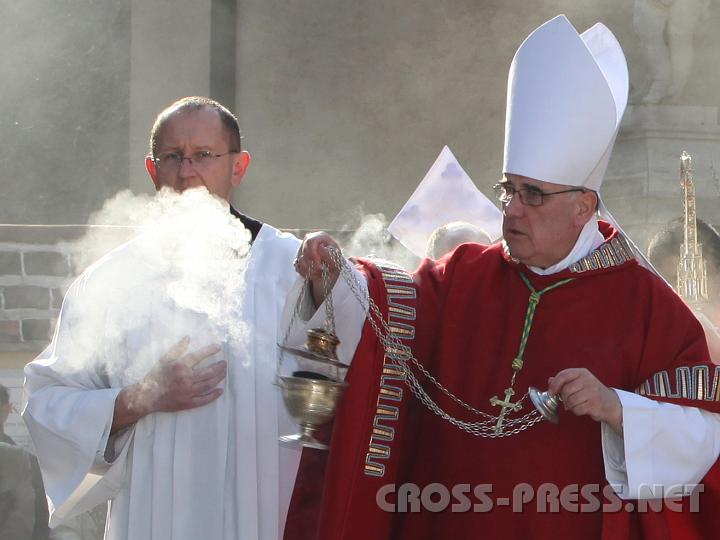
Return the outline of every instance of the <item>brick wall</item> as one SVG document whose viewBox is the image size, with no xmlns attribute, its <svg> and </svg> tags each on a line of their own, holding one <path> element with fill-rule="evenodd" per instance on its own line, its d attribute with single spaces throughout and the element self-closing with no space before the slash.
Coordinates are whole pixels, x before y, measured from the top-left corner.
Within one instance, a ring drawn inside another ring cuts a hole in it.
<svg viewBox="0 0 720 540">
<path fill-rule="evenodd" d="M 5 242 L 0 244 L 0 350 L 41 350 L 50 339 L 62 302 L 65 291 L 72 281 L 72 275 L 68 251 L 59 245 Z"/>
<path fill-rule="evenodd" d="M 0 353 L 20 351 L 39 353 L 50 342 L 65 292 L 78 272 L 73 267 L 73 256 L 77 257 L 80 246 L 77 241 L 88 234 L 88 228 L 83 226 L 52 226 L 0 225 Z M 130 231 L 119 235 L 116 228 L 106 230 L 106 243 L 108 250 L 128 239 Z M 93 228 L 93 235 L 104 234 L 103 228 Z"/>
</svg>

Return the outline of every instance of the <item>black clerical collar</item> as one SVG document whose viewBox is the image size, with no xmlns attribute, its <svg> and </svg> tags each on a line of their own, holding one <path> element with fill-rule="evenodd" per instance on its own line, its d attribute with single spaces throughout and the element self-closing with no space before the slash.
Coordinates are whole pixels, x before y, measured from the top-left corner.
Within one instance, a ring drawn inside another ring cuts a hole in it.
<svg viewBox="0 0 720 540">
<path fill-rule="evenodd" d="M 246 229 L 248 229 L 251 234 L 251 243 L 254 241 L 259 233 L 263 223 L 247 216 L 243 214 L 238 211 L 230 204 L 230 213 L 241 221 Z"/>
</svg>

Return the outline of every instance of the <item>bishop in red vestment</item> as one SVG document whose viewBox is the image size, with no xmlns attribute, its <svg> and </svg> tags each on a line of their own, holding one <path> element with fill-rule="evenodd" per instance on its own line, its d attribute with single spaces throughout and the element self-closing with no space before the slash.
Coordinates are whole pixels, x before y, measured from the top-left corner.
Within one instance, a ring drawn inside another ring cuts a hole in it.
<svg viewBox="0 0 720 540">
<path fill-rule="evenodd" d="M 681 299 L 660 279 L 604 207 L 599 191 L 627 99 L 628 79 L 623 51 L 608 29 L 599 24 L 580 35 L 562 15 L 535 30 L 518 49 L 510 71 L 503 179 L 494 187 L 503 209 L 503 242 L 489 246 L 466 244 L 438 262 L 426 260 L 413 275 L 390 266 L 358 261 L 379 316 L 371 309 L 347 379 L 350 384 L 336 414 L 329 455 L 305 451 L 285 534 L 286 538 L 402 540 L 494 538 L 697 539 L 719 537 L 708 516 L 720 502 L 717 489 L 720 470 L 715 465 L 720 447 L 720 369 L 710 362 L 704 330 Z M 338 244 L 321 232 L 306 238 L 297 258 L 296 270 L 312 282 L 315 306 L 323 302 L 317 262 L 334 263 L 326 248 Z M 530 387 L 547 388 L 563 400 L 559 424 L 541 421 L 526 395 Z M 378 339 L 372 321 L 394 339 Z M 345 314 L 335 309 L 339 324 Z M 409 349 L 418 363 L 406 358 Z"/>
<path fill-rule="evenodd" d="M 387 354 L 368 323 L 348 377 L 349 386 L 336 420 L 327 468 L 307 469 L 324 456 L 306 449 L 286 538 L 314 538 L 316 526 L 321 539 L 552 538 L 685 538 L 694 525 L 673 506 L 660 510 L 656 503 L 620 500 L 607 484 L 601 441 L 601 423 L 562 410 L 558 426 L 544 421 L 508 437 L 474 437 L 421 405 L 406 384 L 398 361 Z M 565 282 L 541 295 L 524 352 L 523 365 L 515 380 L 515 402 L 532 386 L 546 388 L 549 378 L 567 368 L 585 367 L 607 386 L 720 413 L 719 370 L 709 362 L 703 329 L 680 298 L 659 278 L 638 264 L 622 237 L 606 223 L 601 225 L 607 242 L 567 269 L 551 276 L 538 276 L 510 257 L 502 245 L 464 245 L 438 263 L 427 259 L 412 277 L 395 268 L 360 261 L 374 301 L 380 305 L 392 330 L 430 373 L 462 400 L 482 411 L 497 413 L 488 400 L 493 396 L 503 397 L 512 377 L 531 292 L 523 276 L 536 292 Z M 434 402 L 451 416 L 473 422 L 482 420 L 422 377 L 418 376 Z M 423 492 L 436 503 L 449 491 L 449 505 L 423 504 Z M 707 513 L 712 493 L 698 496 L 699 510 Z M 532 411 L 527 398 L 512 419 Z M 325 478 L 321 502 L 317 486 Z"/>
</svg>

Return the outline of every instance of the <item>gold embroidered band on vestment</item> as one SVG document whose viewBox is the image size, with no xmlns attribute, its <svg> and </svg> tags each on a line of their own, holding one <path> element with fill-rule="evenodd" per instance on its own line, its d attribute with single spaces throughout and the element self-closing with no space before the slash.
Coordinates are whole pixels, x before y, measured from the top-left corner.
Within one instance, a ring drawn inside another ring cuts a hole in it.
<svg viewBox="0 0 720 540">
<path fill-rule="evenodd" d="M 674 373 L 670 370 L 663 370 L 656 373 L 637 388 L 634 393 L 650 397 L 661 397 L 689 399 L 703 401 L 720 401 L 720 366 L 713 366 L 700 365 L 696 366 L 681 366 L 675 368 Z"/>
<path fill-rule="evenodd" d="M 364 474 L 368 476 L 383 477 L 385 473 L 385 463 L 391 456 L 390 443 L 395 440 L 395 426 L 400 414 L 400 407 L 403 397 L 403 384 L 405 377 L 398 359 L 402 354 L 407 355 L 407 350 L 400 350 L 396 347 L 387 347 L 383 361 L 384 365 L 381 375 L 380 384 L 372 431 L 364 465 Z M 412 275 L 400 268 L 383 261 L 383 264 L 376 264 L 383 278 L 387 293 L 388 307 L 388 327 L 390 335 L 403 342 L 410 342 L 414 339 L 416 315 L 415 302 L 417 295 L 413 283 Z"/>
<path fill-rule="evenodd" d="M 614 266 L 618 266 L 634 259 L 633 252 L 627 241 L 622 235 L 618 235 L 616 238 L 604 243 L 587 255 L 568 267 L 571 272 L 578 273 L 601 269 L 606 269 Z"/>
</svg>

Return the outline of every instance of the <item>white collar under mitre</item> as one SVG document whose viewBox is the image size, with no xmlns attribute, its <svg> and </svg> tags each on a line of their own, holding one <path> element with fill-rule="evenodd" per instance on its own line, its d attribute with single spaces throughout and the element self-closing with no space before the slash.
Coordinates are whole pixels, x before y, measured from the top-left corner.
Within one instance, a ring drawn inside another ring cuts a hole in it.
<svg viewBox="0 0 720 540">
<path fill-rule="evenodd" d="M 599 230 L 597 220 L 591 219 L 583 228 L 573 248 L 567 256 L 560 261 L 546 268 L 542 268 L 533 266 L 527 266 L 530 270 L 539 275 L 549 275 L 560 272 L 581 259 L 604 243 L 605 239 Z"/>
<path fill-rule="evenodd" d="M 561 185 L 582 187 L 598 192 L 600 217 L 608 221 L 622 233 L 621 229 L 600 198 L 599 193 L 622 117 L 627 104 L 629 85 L 627 65 L 624 54 L 617 40 L 607 27 L 599 22 L 580 35 L 564 15 L 559 15 L 536 29 L 519 47 L 511 64 L 508 82 L 503 173 L 514 174 Z M 583 232 L 571 254 L 579 260 L 595 248 L 597 235 Z M 642 253 L 628 237 L 629 243 L 642 264 L 652 269 Z"/>
</svg>

